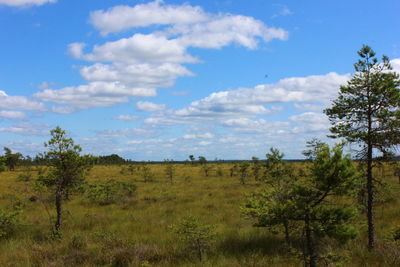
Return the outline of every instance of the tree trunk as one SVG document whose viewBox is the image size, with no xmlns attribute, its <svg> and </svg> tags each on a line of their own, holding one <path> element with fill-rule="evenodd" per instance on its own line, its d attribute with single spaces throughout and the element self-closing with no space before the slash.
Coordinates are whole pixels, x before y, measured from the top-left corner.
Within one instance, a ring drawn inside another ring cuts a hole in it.
<svg viewBox="0 0 400 267">
<path fill-rule="evenodd" d="M 316 258 L 314 248 L 314 244 L 312 239 L 312 235 L 310 227 L 309 215 L 307 214 L 305 217 L 305 224 L 306 240 L 307 252 L 309 260 L 309 262 L 308 266 L 311 267 L 316 267 Z"/>
<path fill-rule="evenodd" d="M 62 191 L 60 190 L 59 189 L 56 193 L 55 199 L 55 203 L 57 216 L 55 226 L 55 231 L 58 232 L 59 232 L 61 226 L 62 220 Z"/>
<path fill-rule="evenodd" d="M 202 261 L 202 248 L 201 243 L 199 239 L 196 239 L 196 244 L 198 255 L 200 262 Z"/>
<path fill-rule="evenodd" d="M 375 245 L 375 239 L 374 218 L 374 202 L 373 204 L 374 198 L 373 178 L 372 171 L 372 146 L 369 142 L 368 146 L 367 157 L 367 192 L 368 196 L 367 203 L 367 208 L 368 230 L 368 247 L 370 250 L 374 249 Z"/>
</svg>

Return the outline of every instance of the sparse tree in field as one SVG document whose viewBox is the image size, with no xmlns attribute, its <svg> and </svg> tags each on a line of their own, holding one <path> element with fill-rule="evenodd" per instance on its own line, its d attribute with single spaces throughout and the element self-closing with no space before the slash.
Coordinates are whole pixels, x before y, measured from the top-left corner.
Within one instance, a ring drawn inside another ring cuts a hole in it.
<svg viewBox="0 0 400 267">
<path fill-rule="evenodd" d="M 323 259 L 324 247 L 324 241 L 328 238 L 343 243 L 355 237 L 357 232 L 350 222 L 355 216 L 355 209 L 349 205 L 331 200 L 334 197 L 348 194 L 354 185 L 354 178 L 356 173 L 349 155 L 343 156 L 342 147 L 338 145 L 331 149 L 326 144 L 315 147 L 314 156 L 311 165 L 305 172 L 304 176 L 291 183 L 283 189 L 270 187 L 250 197 L 244 207 L 244 212 L 257 220 L 257 226 L 272 226 L 285 220 L 297 224 L 303 234 L 297 237 L 303 241 L 304 246 L 302 249 L 305 266 L 316 267 L 319 260 Z"/>
<path fill-rule="evenodd" d="M 250 164 L 246 161 L 244 161 L 239 164 L 239 174 L 240 182 L 243 186 L 245 184 L 248 174 L 248 169 L 250 166 Z"/>
<path fill-rule="evenodd" d="M 192 165 L 194 165 L 195 161 L 196 161 L 194 156 L 193 155 L 189 155 L 189 159 Z"/>
<path fill-rule="evenodd" d="M 5 159 L 5 163 L 9 171 L 14 171 L 19 161 L 22 157 L 22 154 L 18 153 L 12 153 L 12 151 L 10 148 L 4 147 L 5 154 L 4 159 Z"/>
<path fill-rule="evenodd" d="M 232 177 L 236 175 L 238 170 L 238 167 L 236 163 L 230 168 L 230 177 Z"/>
<path fill-rule="evenodd" d="M 297 180 L 293 170 L 287 163 L 283 161 L 284 154 L 279 152 L 277 149 L 271 148 L 269 153 L 265 154 L 267 159 L 265 172 L 262 180 L 267 186 L 266 188 L 254 194 L 248 200 L 245 211 L 250 216 L 258 219 L 257 226 L 268 227 L 272 230 L 278 229 L 282 227 L 284 230 L 285 240 L 289 247 L 291 243 L 290 236 L 291 229 L 289 202 L 292 197 L 294 184 Z"/>
<path fill-rule="evenodd" d="M 0 172 L 2 172 L 6 170 L 6 167 L 4 163 L 5 160 L 3 156 L 2 158 L 0 155 Z"/>
<path fill-rule="evenodd" d="M 79 145 L 75 145 L 72 138 L 68 138 L 66 132 L 59 127 L 57 127 L 50 131 L 51 138 L 45 145 L 49 150 L 44 154 L 50 167 L 50 169 L 47 175 L 40 178 L 40 182 L 47 187 L 54 189 L 55 201 L 55 206 L 57 215 L 54 230 L 58 234 L 60 230 L 62 222 L 62 202 L 68 191 L 83 183 L 87 172 L 91 167 L 91 157 L 87 155 L 81 157 L 80 153 L 82 149 Z"/>
<path fill-rule="evenodd" d="M 359 156 L 365 163 L 367 202 L 368 240 L 368 245 L 369 249 L 373 249 L 375 245 L 374 195 L 375 189 L 375 180 L 373 176 L 374 158 L 379 152 L 384 156 L 388 155 L 392 149 L 400 143 L 400 82 L 399 75 L 393 72 L 389 60 L 386 56 L 382 56 L 382 62 L 379 62 L 374 51 L 368 46 L 364 45 L 358 53 L 360 58 L 354 65 L 356 72 L 346 85 L 340 87 L 339 95 L 337 99 L 333 101 L 332 107 L 325 110 L 332 124 L 331 131 L 334 137 L 340 137 L 344 138 L 351 143 L 356 143 L 360 145 Z"/>
<path fill-rule="evenodd" d="M 165 173 L 171 185 L 172 183 L 173 185 L 173 180 L 175 173 L 176 170 L 174 164 L 173 165 L 173 160 L 166 160 L 164 161 L 165 165 Z"/>
<path fill-rule="evenodd" d="M 145 164 L 142 168 L 142 174 L 144 182 L 150 182 L 154 181 L 155 177 L 154 173 L 151 171 L 150 167 L 149 167 L 146 165 Z"/>
<path fill-rule="evenodd" d="M 199 156 L 198 159 L 198 163 L 201 165 L 203 165 L 207 163 L 207 161 L 205 157 L 203 156 Z"/>
<path fill-rule="evenodd" d="M 171 227 L 173 232 L 177 233 L 180 240 L 186 244 L 190 250 L 196 253 L 200 261 L 202 261 L 205 251 L 209 249 L 214 238 L 215 234 L 211 225 L 201 225 L 198 220 L 198 219 L 192 216 L 187 216 L 182 219 L 178 224 Z"/>
<path fill-rule="evenodd" d="M 202 164 L 201 165 L 201 171 L 204 173 L 205 177 L 209 177 L 210 174 L 213 169 L 213 166 L 206 162 Z"/>
<path fill-rule="evenodd" d="M 260 161 L 258 157 L 253 156 L 252 159 L 252 168 L 253 176 L 256 182 L 260 180 L 261 172 L 261 166 Z"/>
</svg>

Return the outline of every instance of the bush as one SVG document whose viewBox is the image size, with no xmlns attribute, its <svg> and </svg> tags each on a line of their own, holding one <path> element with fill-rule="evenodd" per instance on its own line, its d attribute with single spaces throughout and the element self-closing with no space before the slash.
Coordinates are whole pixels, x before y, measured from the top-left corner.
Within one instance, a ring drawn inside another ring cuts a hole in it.
<svg viewBox="0 0 400 267">
<path fill-rule="evenodd" d="M 30 181 L 32 177 L 30 173 L 22 173 L 24 174 L 19 174 L 16 179 L 17 181 L 22 182 L 26 182 Z"/>
<path fill-rule="evenodd" d="M 21 208 L 17 206 L 18 207 L 14 207 L 12 211 L 7 212 L 2 210 L 0 210 L 0 239 L 6 238 L 10 236 L 14 233 L 15 229 L 18 224 L 18 220 L 17 216 L 22 212 Z"/>
<path fill-rule="evenodd" d="M 0 161 L 0 172 L 2 172 L 6 170 L 6 167 L 3 162 Z"/>
<path fill-rule="evenodd" d="M 212 229 L 215 228 L 210 225 L 200 225 L 197 218 L 191 216 L 187 216 L 182 219 L 178 225 L 171 226 L 171 230 L 178 235 L 180 240 L 185 243 L 188 249 L 197 254 L 197 255 L 201 262 L 205 251 L 209 249 L 214 238 L 215 234 Z"/>
<path fill-rule="evenodd" d="M 89 185 L 86 191 L 86 196 L 91 202 L 100 204 L 101 205 L 107 205 L 115 203 L 123 200 L 126 198 L 134 196 L 136 192 L 137 186 L 132 183 L 116 181 L 112 179 L 104 183 L 95 184 Z"/>
</svg>

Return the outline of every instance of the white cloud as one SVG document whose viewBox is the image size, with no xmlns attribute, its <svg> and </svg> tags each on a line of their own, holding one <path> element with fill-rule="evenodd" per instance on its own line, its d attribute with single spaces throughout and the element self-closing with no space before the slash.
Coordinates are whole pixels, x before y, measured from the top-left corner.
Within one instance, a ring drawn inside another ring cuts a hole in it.
<svg viewBox="0 0 400 267">
<path fill-rule="evenodd" d="M 77 58 L 81 58 L 90 61 L 113 62 L 120 62 L 133 64 L 136 63 L 150 62 L 155 63 L 174 63 L 189 62 L 193 63 L 199 61 L 186 53 L 186 47 L 180 43 L 177 39 L 168 39 L 167 37 L 154 34 L 144 34 L 138 33 L 130 37 L 111 42 L 108 42 L 103 45 L 95 45 L 91 54 L 83 54 L 83 44 L 70 44 L 69 49 L 70 54 L 75 56 Z"/>
<path fill-rule="evenodd" d="M 119 115 L 115 117 L 114 118 L 114 119 L 119 120 L 127 121 L 131 121 L 138 120 L 140 117 L 132 115 Z"/>
<path fill-rule="evenodd" d="M 123 138 L 134 137 L 147 138 L 155 136 L 156 134 L 155 130 L 150 128 L 129 128 L 131 129 L 112 130 L 108 130 L 98 133 L 98 136 L 104 138 Z"/>
<path fill-rule="evenodd" d="M 135 64 L 131 65 L 127 64 L 117 63 L 109 65 L 97 63 L 93 65 L 81 68 L 80 72 L 83 78 L 89 81 L 108 81 L 106 82 L 118 81 L 131 86 L 143 88 L 165 88 L 173 86 L 176 78 L 180 76 L 189 76 L 194 75 L 184 67 L 178 64 L 169 63 L 159 64 Z"/>
<path fill-rule="evenodd" d="M 259 85 L 253 88 L 243 88 L 227 91 L 216 92 L 202 99 L 193 102 L 188 106 L 178 110 L 172 111 L 168 110 L 162 113 L 146 119 L 145 122 L 151 124 L 162 124 L 191 123 L 204 120 L 219 121 L 226 125 L 227 119 L 246 119 L 260 115 L 272 114 L 266 105 L 271 105 L 271 109 L 275 111 L 274 104 L 281 103 L 308 104 L 325 106 L 329 104 L 332 99 L 336 98 L 340 85 L 345 84 L 350 77 L 350 74 L 341 75 L 336 73 L 329 73 L 324 75 L 316 75 L 301 77 L 285 78 L 275 83 Z"/>
<path fill-rule="evenodd" d="M 185 24 L 201 22 L 207 19 L 207 16 L 204 12 L 201 7 L 195 6 L 195 7 L 185 4 L 179 6 L 169 5 L 160 5 L 164 2 L 159 0 L 144 4 L 140 4 L 133 7 L 127 6 L 116 6 L 106 11 L 100 10 L 92 12 L 90 16 L 90 22 L 105 35 L 112 32 L 117 32 L 131 28 L 140 27 L 144 27 L 155 24 L 163 25 L 168 24 Z"/>
<path fill-rule="evenodd" d="M 26 114 L 22 112 L 18 111 L 0 111 L 0 117 L 4 118 L 13 119 L 22 119 L 26 117 Z"/>
<path fill-rule="evenodd" d="M 182 64 L 187 63 L 197 63 L 201 61 L 188 53 L 188 49 L 192 47 L 211 49 L 219 49 L 227 45 L 235 44 L 251 49 L 256 49 L 260 42 L 268 42 L 274 39 L 286 40 L 288 35 L 284 29 L 271 27 L 252 17 L 232 14 L 213 14 L 204 12 L 202 8 L 188 4 L 176 5 L 165 4 L 160 0 L 131 7 L 127 6 L 116 6 L 106 11 L 102 10 L 91 13 L 90 22 L 104 34 L 115 32 L 131 28 L 146 27 L 152 25 L 164 25 L 156 30 L 144 33 L 138 32 L 129 37 L 94 45 L 88 52 L 84 52 L 85 44 L 77 42 L 69 45 L 68 50 L 71 57 L 95 63 L 80 68 L 81 77 L 88 81 L 87 85 L 63 88 L 59 90 L 45 90 L 34 95 L 46 101 L 74 106 L 75 110 L 80 109 L 99 106 L 106 106 L 129 101 L 128 97 L 155 96 L 157 88 L 167 88 L 173 86 L 178 77 L 195 75 Z M 242 112 L 259 114 L 269 112 L 262 104 L 242 107 Z M 232 113 L 231 108 L 224 106 L 226 113 Z M 208 115 L 199 110 L 199 116 Z M 193 112 L 182 110 L 182 113 Z"/>
<path fill-rule="evenodd" d="M 6 132 L 23 135 L 32 136 L 44 136 L 49 134 L 49 126 L 46 124 L 39 124 L 27 122 L 22 122 L 9 127 L 1 127 L 0 129 L 0 133 L 5 132 Z"/>
<path fill-rule="evenodd" d="M 151 102 L 143 101 L 138 101 L 136 104 L 136 108 L 140 111 L 152 112 L 164 110 L 165 109 L 165 105 L 163 104 L 156 104 Z"/>
<path fill-rule="evenodd" d="M 51 102 L 59 104 L 66 104 L 71 105 L 79 109 L 83 109 L 91 107 L 105 107 L 114 105 L 118 103 L 129 102 L 128 96 L 133 97 L 143 97 L 154 96 L 156 93 L 154 89 L 144 88 L 134 88 L 126 86 L 117 82 L 92 82 L 87 85 L 83 85 L 74 87 L 67 87 L 57 90 L 46 89 L 40 92 L 34 94 L 35 97 L 47 102 Z"/>
<path fill-rule="evenodd" d="M 172 93 L 170 94 L 177 96 L 182 96 L 190 94 L 190 92 L 186 91 L 179 91 L 175 90 L 170 92 Z"/>
<path fill-rule="evenodd" d="M 24 110 L 41 111 L 45 111 L 46 109 L 43 103 L 31 100 L 24 96 L 11 96 L 7 95 L 4 91 L 0 90 L 0 107 L 1 109 Z"/>
<path fill-rule="evenodd" d="M 78 110 L 78 108 L 71 106 L 52 106 L 51 109 L 52 112 L 60 114 L 69 114 L 74 112 Z"/>
<path fill-rule="evenodd" d="M 308 112 L 306 112 L 301 114 L 289 117 L 289 119 L 297 123 L 299 125 L 292 129 L 294 133 L 308 133 L 321 131 L 326 133 L 330 126 L 330 123 L 326 115 L 322 113 Z"/>
<path fill-rule="evenodd" d="M 278 8 L 278 12 L 274 14 L 273 14 L 271 18 L 276 18 L 280 16 L 286 16 L 293 15 L 294 13 L 293 11 L 289 9 L 286 5 L 276 4 L 272 5 Z"/>
<path fill-rule="evenodd" d="M 68 51 L 69 55 L 70 55 L 75 58 L 79 59 L 83 57 L 84 53 L 83 54 L 83 50 L 86 45 L 85 43 L 72 43 L 68 45 Z"/>
<path fill-rule="evenodd" d="M 178 40 L 185 46 L 189 46 L 201 48 L 218 49 L 233 43 L 252 49 L 256 49 L 260 38 L 266 42 L 268 42 L 274 39 L 285 40 L 288 38 L 288 32 L 280 28 L 267 27 L 263 22 L 247 16 L 226 14 L 213 17 L 208 21 L 194 25 L 176 25 L 169 29 L 169 33 L 172 35 L 182 35 Z"/>
<path fill-rule="evenodd" d="M 269 122 L 264 119 L 253 120 L 246 118 L 240 118 L 236 119 L 230 119 L 222 122 L 222 125 L 233 129 L 238 132 L 246 133 L 272 135 L 280 135 L 289 133 L 291 126 L 289 122 Z"/>
<path fill-rule="evenodd" d="M 210 139 L 214 138 L 214 134 L 213 134 L 209 132 L 205 132 L 207 133 L 197 134 L 189 134 L 183 135 L 182 139 Z"/>
<path fill-rule="evenodd" d="M 400 58 L 397 58 L 390 61 L 390 62 L 393 68 L 393 72 L 394 71 L 400 74 Z"/>
<path fill-rule="evenodd" d="M 207 146 L 211 144 L 212 144 L 212 142 L 206 141 L 200 141 L 198 144 L 202 146 Z"/>
<path fill-rule="evenodd" d="M 48 3 L 54 3 L 58 1 L 56 0 L 0 0 L 0 6 L 1 4 L 5 5 L 18 7 L 16 6 L 24 6 L 35 5 L 39 6 Z"/>
</svg>

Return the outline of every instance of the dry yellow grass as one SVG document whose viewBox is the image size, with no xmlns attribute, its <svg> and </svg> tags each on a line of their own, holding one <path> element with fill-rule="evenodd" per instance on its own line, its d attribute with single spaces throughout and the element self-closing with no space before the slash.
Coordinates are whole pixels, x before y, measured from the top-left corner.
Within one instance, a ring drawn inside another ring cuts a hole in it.
<svg viewBox="0 0 400 267">
<path fill-rule="evenodd" d="M 111 179 L 122 181 L 134 181 L 138 187 L 136 196 L 114 204 L 103 206 L 91 203 L 81 195 L 73 195 L 70 201 L 64 203 L 64 219 L 62 227 L 62 240 L 51 239 L 52 220 L 54 216 L 53 202 L 29 201 L 32 196 L 40 196 L 34 190 L 33 181 L 25 182 L 17 182 L 17 176 L 28 171 L 21 168 L 14 172 L 0 173 L 0 207 L 4 210 L 14 203 L 20 203 L 23 208 L 20 225 L 13 236 L 2 241 L 0 245 L 0 266 L 301 266 L 301 260 L 287 254 L 283 247 L 283 237 L 270 234 L 266 229 L 252 227 L 252 222 L 246 219 L 240 212 L 240 207 L 246 195 L 260 187 L 250 176 L 246 185 L 241 185 L 238 177 L 229 177 L 229 168 L 233 165 L 226 163 L 218 165 L 223 171 L 223 176 L 216 176 L 215 170 L 211 177 L 205 177 L 200 166 L 176 164 L 176 172 L 173 185 L 165 178 L 164 166 L 160 164 L 148 164 L 155 176 L 155 182 L 144 183 L 139 170 L 132 174 L 120 174 L 121 166 L 95 166 L 87 179 L 90 184 Z M 202 223 L 213 225 L 217 235 L 217 239 L 203 262 L 199 262 L 195 256 L 191 256 L 178 241 L 177 237 L 169 230 L 170 226 L 186 215 L 195 215 Z M 360 238 L 343 247 L 331 248 L 334 252 L 348 256 L 349 261 L 345 266 L 391 266 L 382 248 L 371 254 L 366 249 L 364 215 L 360 215 L 359 223 L 362 233 Z M 392 228 L 400 224 L 400 211 L 397 200 L 400 190 L 396 177 L 388 175 L 385 179 L 392 185 L 395 198 L 390 202 L 376 208 L 376 213 L 378 238 L 382 240 Z M 34 167 L 30 172 L 34 178 L 38 175 Z"/>
</svg>

